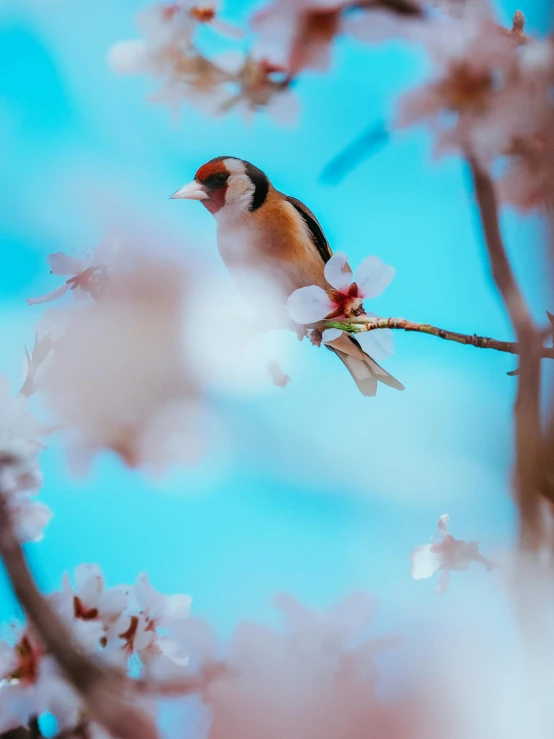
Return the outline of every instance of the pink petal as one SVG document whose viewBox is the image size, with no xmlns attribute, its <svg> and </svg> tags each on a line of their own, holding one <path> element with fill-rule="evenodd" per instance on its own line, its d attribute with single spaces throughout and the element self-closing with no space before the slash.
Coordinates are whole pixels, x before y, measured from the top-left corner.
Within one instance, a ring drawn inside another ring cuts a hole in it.
<svg viewBox="0 0 554 739">
<path fill-rule="evenodd" d="M 40 304 L 53 301 L 65 294 L 69 289 L 69 285 L 65 283 L 55 290 L 49 293 L 39 297 L 30 299 L 26 299 L 27 305 L 33 305 Z"/>
<path fill-rule="evenodd" d="M 354 276 L 354 280 L 358 286 L 359 290 L 359 295 L 363 298 L 374 298 L 380 295 L 391 282 L 396 272 L 395 268 L 387 265 L 377 256 L 369 256 L 362 261 L 356 270 Z"/>
<path fill-rule="evenodd" d="M 339 329 L 334 328 L 330 328 L 323 331 L 321 339 L 322 343 L 329 343 L 339 338 L 343 332 Z"/>
<path fill-rule="evenodd" d="M 324 272 L 325 278 L 330 285 L 341 292 L 346 292 L 353 281 L 352 271 L 348 263 L 348 258 L 343 252 L 336 252 L 325 265 Z"/>
<path fill-rule="evenodd" d="M 430 578 L 435 572 L 439 570 L 442 564 L 442 558 L 440 554 L 433 550 L 433 545 L 429 544 L 417 546 L 411 553 L 411 577 L 415 580 Z"/>
<path fill-rule="evenodd" d="M 287 311 L 290 318 L 297 323 L 305 325 L 317 322 L 322 320 L 334 310 L 335 306 L 323 289 L 317 286 L 313 285 L 298 289 L 291 294 L 287 301 Z"/>
<path fill-rule="evenodd" d="M 76 275 L 83 270 L 85 266 L 84 261 L 78 258 L 69 256 L 62 252 L 59 252 L 48 255 L 46 259 L 52 273 L 59 276 Z"/>
</svg>

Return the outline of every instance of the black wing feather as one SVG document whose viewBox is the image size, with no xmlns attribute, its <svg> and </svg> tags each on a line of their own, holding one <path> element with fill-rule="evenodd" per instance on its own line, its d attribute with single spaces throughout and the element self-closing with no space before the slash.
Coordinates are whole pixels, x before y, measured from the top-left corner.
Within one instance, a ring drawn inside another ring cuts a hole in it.
<svg viewBox="0 0 554 739">
<path fill-rule="evenodd" d="M 293 197 L 285 196 L 287 201 L 291 203 L 301 216 L 306 224 L 311 234 L 313 242 L 325 263 L 331 258 L 332 252 L 328 242 L 325 236 L 322 228 L 312 212 L 299 200 Z"/>
</svg>

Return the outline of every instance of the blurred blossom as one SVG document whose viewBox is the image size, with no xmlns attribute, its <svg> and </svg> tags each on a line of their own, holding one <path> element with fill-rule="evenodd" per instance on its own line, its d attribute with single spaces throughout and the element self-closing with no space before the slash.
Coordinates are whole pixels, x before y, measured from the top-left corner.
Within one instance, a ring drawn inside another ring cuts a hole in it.
<svg viewBox="0 0 554 739">
<path fill-rule="evenodd" d="M 400 98 L 396 125 L 400 127 L 426 122 L 436 136 L 434 153 L 438 156 L 455 151 L 478 158 L 483 166 L 492 167 L 499 176 L 499 194 L 504 201 L 523 210 L 537 207 L 552 206 L 552 164 L 554 157 L 554 137 L 551 124 L 554 102 L 550 93 L 554 72 L 554 58 L 551 39 L 540 41 L 530 39 L 523 31 L 523 15 L 517 12 L 510 32 L 488 18 L 441 19 L 429 23 L 423 40 L 433 65 L 433 80 Z"/>
<path fill-rule="evenodd" d="M 325 278 L 331 287 L 328 291 L 314 285 L 298 289 L 289 296 L 287 303 L 288 314 L 293 320 L 302 325 L 315 323 L 324 320 L 343 320 L 355 316 L 366 315 L 375 319 L 376 314 L 366 312 L 363 305 L 363 300 L 378 297 L 392 281 L 395 271 L 393 267 L 386 265 L 376 256 L 371 256 L 364 259 L 353 274 L 349 265 L 347 256 L 341 252 L 336 252 L 326 264 L 324 272 Z M 393 342 L 392 331 L 387 328 L 361 333 L 356 337 L 363 349 L 378 360 L 385 359 L 393 353 Z M 318 334 L 312 337 L 312 343 L 330 343 L 340 338 L 343 331 L 332 328 L 324 330 L 320 339 Z"/>
<path fill-rule="evenodd" d="M 77 290 L 88 294 L 94 298 L 100 297 L 109 289 L 108 268 L 118 248 L 117 240 L 105 240 L 87 258 L 67 255 L 61 252 L 48 255 L 47 260 L 51 274 L 58 276 L 70 276 L 61 286 L 49 293 L 40 297 L 26 299 L 29 306 L 53 301 L 62 296 L 67 292 Z"/>
<path fill-rule="evenodd" d="M 198 50 L 193 39 L 199 26 L 209 24 L 219 31 L 228 35 L 237 36 L 236 30 L 218 19 L 216 5 L 208 5 L 191 2 L 183 2 L 168 6 L 155 5 L 137 14 L 137 24 L 145 39 L 119 42 L 110 49 L 108 60 L 113 70 L 120 74 L 148 74 L 161 80 L 161 87 L 151 98 L 152 102 L 168 104 L 175 114 L 183 102 L 188 101 L 199 107 L 207 114 L 218 115 L 235 108 L 248 117 L 262 107 L 280 123 L 287 123 L 295 119 L 297 105 L 296 100 L 288 88 L 289 79 L 280 66 L 237 52 L 222 54 L 210 59 Z"/>
<path fill-rule="evenodd" d="M 326 69 L 330 63 L 331 45 L 341 26 L 341 11 L 351 3 L 334 0 L 275 0 L 270 5 L 255 14 L 252 21 L 253 29 L 259 34 L 258 45 L 258 54 L 283 67 L 293 76 L 304 68 Z"/>
<path fill-rule="evenodd" d="M 52 517 L 52 512 L 46 505 L 33 499 L 39 492 L 42 485 L 42 476 L 38 460 L 38 456 L 43 447 L 40 440 L 46 429 L 35 419 L 30 410 L 27 398 L 21 394 L 11 396 L 9 379 L 0 374 L 0 492 L 9 511 L 16 536 L 23 543 L 42 539 L 44 529 Z"/>
<path fill-rule="evenodd" d="M 480 554 L 477 542 L 467 542 L 456 539 L 448 533 L 449 517 L 446 513 L 439 518 L 438 528 L 442 538 L 437 542 L 432 538 L 433 543 L 418 546 L 411 552 L 411 577 L 416 580 L 428 578 L 440 571 L 438 583 L 434 594 L 442 594 L 448 589 L 450 578 L 450 571 L 467 570 L 472 562 L 477 562 L 485 566 L 486 570 L 490 571 L 496 567 L 495 563 L 487 559 Z"/>
<path fill-rule="evenodd" d="M 228 646 L 228 673 L 213 681 L 206 691 L 205 699 L 214 713 L 209 739 L 254 739 L 262 736 L 268 739 L 338 739 L 361 739 L 367 737 L 369 728 L 378 736 L 384 732 L 387 724 L 385 712 L 374 693 L 377 674 L 375 659 L 380 650 L 393 644 L 387 640 L 362 640 L 374 611 L 374 599 L 363 593 L 353 594 L 328 612 L 321 614 L 304 607 L 290 596 L 280 595 L 275 602 L 286 618 L 285 632 L 275 631 L 259 624 L 245 623 L 239 625 Z"/>
<path fill-rule="evenodd" d="M 84 469 L 96 452 L 105 449 L 114 450 L 129 466 L 142 466 L 152 472 L 161 473 L 168 463 L 193 461 L 198 458 L 197 419 L 203 408 L 199 383 L 194 381 L 189 370 L 190 359 L 183 343 L 183 327 L 188 306 L 187 298 L 190 281 L 187 264 L 181 258 L 151 247 L 133 246 L 125 244 L 106 272 L 107 289 L 94 298 L 52 315 L 53 334 L 51 354 L 38 382 L 58 423 L 71 436 L 70 457 L 75 469 Z"/>
</svg>

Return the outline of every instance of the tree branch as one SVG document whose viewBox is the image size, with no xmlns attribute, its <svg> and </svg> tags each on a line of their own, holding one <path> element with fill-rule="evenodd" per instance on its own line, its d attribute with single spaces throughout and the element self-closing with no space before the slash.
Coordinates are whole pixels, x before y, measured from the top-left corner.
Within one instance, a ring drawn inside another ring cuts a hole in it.
<svg viewBox="0 0 554 739">
<path fill-rule="evenodd" d="M 501 236 L 496 195 L 491 177 L 472 156 L 468 158 L 470 168 L 493 279 L 502 299 L 511 321 L 517 338 L 520 358 L 519 362 L 518 387 L 515 408 L 516 440 L 516 493 L 520 516 L 520 541 L 524 549 L 537 550 L 542 538 L 540 508 L 541 494 L 544 490 L 543 479 L 542 438 L 540 416 L 540 360 L 543 352 L 541 332 L 536 328 L 511 268 Z"/>
<path fill-rule="evenodd" d="M 326 327 L 340 329 L 350 333 L 355 333 L 381 329 L 395 329 L 432 335 L 445 340 L 485 349 L 491 349 L 501 352 L 512 354 L 520 354 L 522 348 L 518 342 L 512 342 L 502 341 L 487 337 L 479 336 L 475 334 L 465 334 L 447 330 L 428 324 L 420 324 L 401 318 L 374 318 L 364 315 L 342 321 L 326 321 Z M 540 357 L 554 359 L 554 348 L 542 347 L 540 351 Z"/>
<path fill-rule="evenodd" d="M 102 666 L 80 652 L 74 643 L 70 631 L 39 592 L 28 567 L 20 545 L 13 532 L 8 507 L 0 489 L 0 552 L 12 586 L 16 595 L 45 646 L 55 659 L 69 681 L 81 695 L 93 720 L 104 726 L 110 734 L 121 739 L 158 739 L 156 728 L 147 716 L 129 703 L 124 696 L 128 679 L 120 672 Z M 0 468 L 16 461 L 4 454 L 0 459 Z"/>
</svg>

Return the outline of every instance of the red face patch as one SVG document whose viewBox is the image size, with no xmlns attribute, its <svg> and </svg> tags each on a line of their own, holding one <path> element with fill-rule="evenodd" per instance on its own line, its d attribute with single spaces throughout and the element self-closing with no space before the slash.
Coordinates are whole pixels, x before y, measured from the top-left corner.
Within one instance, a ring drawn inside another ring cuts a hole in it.
<svg viewBox="0 0 554 739">
<path fill-rule="evenodd" d="M 204 206 L 213 214 L 225 206 L 226 199 L 226 195 L 230 173 L 224 165 L 223 159 L 219 158 L 206 163 L 198 170 L 195 176 L 195 180 L 204 186 L 210 198 L 201 201 Z"/>
</svg>

